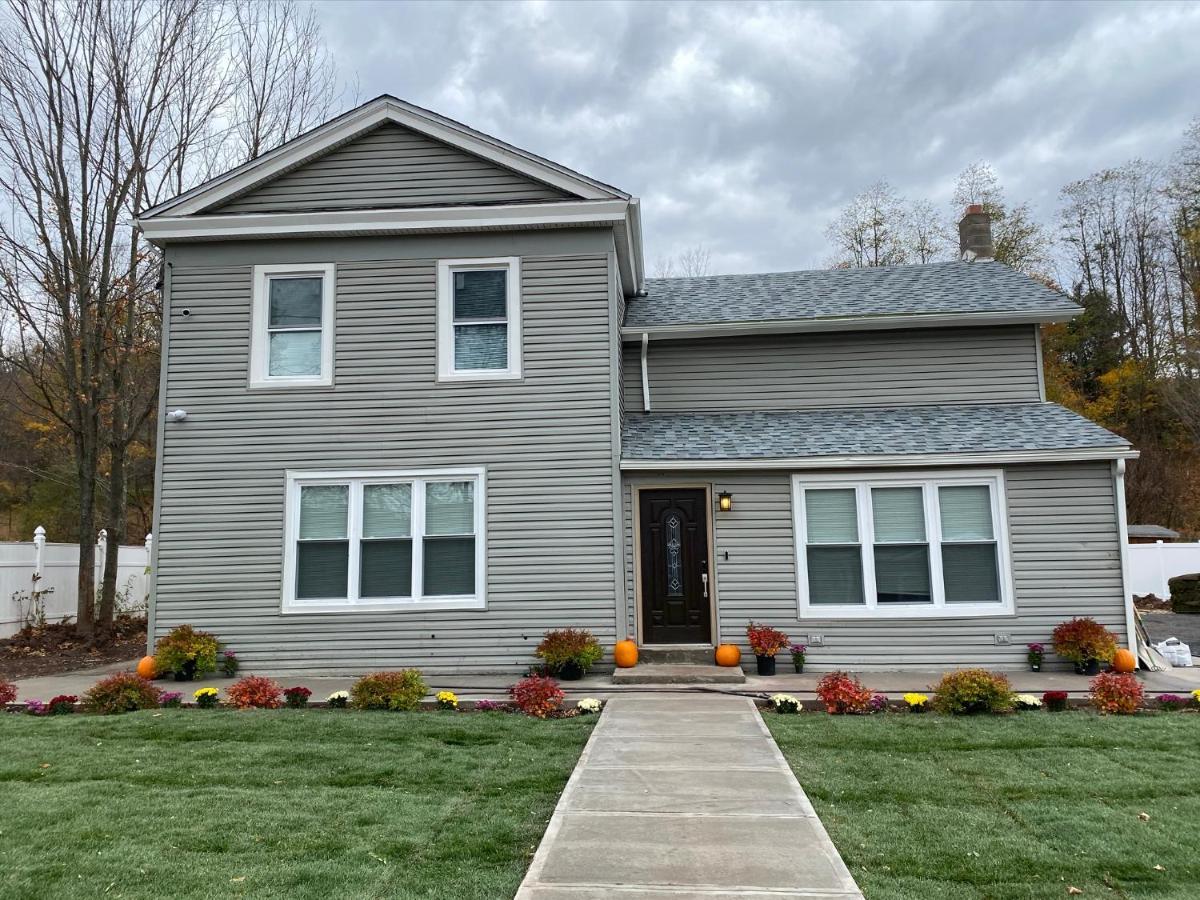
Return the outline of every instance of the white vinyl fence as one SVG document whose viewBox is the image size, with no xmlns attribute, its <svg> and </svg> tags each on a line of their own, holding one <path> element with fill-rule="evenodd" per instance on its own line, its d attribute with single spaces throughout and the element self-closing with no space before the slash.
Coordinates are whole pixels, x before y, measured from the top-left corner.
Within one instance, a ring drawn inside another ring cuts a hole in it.
<svg viewBox="0 0 1200 900">
<path fill-rule="evenodd" d="M 17 632 L 34 612 L 30 607 L 36 590 L 47 622 L 57 622 L 74 618 L 77 607 L 77 579 L 79 548 L 77 544 L 47 542 L 45 529 L 38 525 L 32 540 L 24 542 L 0 542 L 0 638 L 8 637 Z M 148 535 L 144 545 L 120 546 L 117 578 L 118 606 L 120 610 L 145 609 L 149 588 L 148 569 L 153 536 Z M 107 535 L 102 529 L 97 539 L 95 579 L 98 593 L 104 570 Z"/>
<path fill-rule="evenodd" d="M 1165 543 L 1160 541 L 1152 544 L 1129 544 L 1130 571 L 1133 595 L 1138 596 L 1152 595 L 1165 600 L 1170 597 L 1169 579 L 1179 575 L 1200 572 L 1200 543 Z"/>
</svg>

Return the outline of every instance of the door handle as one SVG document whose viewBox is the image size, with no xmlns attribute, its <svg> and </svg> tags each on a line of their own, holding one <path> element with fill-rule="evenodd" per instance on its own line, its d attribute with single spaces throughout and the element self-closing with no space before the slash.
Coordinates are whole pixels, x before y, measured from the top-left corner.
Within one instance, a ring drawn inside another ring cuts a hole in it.
<svg viewBox="0 0 1200 900">
<path fill-rule="evenodd" d="M 702 573 L 701 577 L 703 588 L 703 596 L 706 600 L 708 597 L 708 580 L 709 578 L 708 573 Z"/>
</svg>

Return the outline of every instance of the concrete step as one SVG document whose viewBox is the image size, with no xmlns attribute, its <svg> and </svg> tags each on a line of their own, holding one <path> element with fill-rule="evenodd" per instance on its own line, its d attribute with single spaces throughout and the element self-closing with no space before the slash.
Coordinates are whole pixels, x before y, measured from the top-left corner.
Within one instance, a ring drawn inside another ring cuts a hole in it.
<svg viewBox="0 0 1200 900">
<path fill-rule="evenodd" d="M 666 664 L 713 665 L 715 649 L 708 645 L 687 645 L 683 646 L 661 647 L 656 648 L 638 647 L 638 653 L 639 663 Z"/>
<path fill-rule="evenodd" d="M 745 675 L 740 667 L 721 667 L 714 665 L 658 663 L 640 663 L 633 668 L 620 668 L 614 671 L 613 684 L 740 684 L 745 682 Z"/>
</svg>

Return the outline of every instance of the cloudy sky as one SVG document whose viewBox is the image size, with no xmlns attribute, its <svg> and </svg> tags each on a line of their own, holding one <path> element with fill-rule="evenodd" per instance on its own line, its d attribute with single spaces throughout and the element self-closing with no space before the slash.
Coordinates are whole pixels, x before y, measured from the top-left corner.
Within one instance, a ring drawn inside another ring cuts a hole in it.
<svg viewBox="0 0 1200 900">
<path fill-rule="evenodd" d="M 357 79 L 360 98 L 394 93 L 642 197 L 647 263 L 701 244 L 711 251 L 713 272 L 750 272 L 817 267 L 830 258 L 824 228 L 847 199 L 882 177 L 908 198 L 928 198 L 953 217 L 949 200 L 956 174 L 973 161 L 988 160 L 998 172 L 1010 200 L 1030 202 L 1043 220 L 1052 221 L 1063 184 L 1134 157 L 1166 159 L 1200 106 L 1200 3 L 926 3 L 906 4 L 590 3 L 476 3 L 325 2 L 317 8 L 342 78 Z"/>
</svg>

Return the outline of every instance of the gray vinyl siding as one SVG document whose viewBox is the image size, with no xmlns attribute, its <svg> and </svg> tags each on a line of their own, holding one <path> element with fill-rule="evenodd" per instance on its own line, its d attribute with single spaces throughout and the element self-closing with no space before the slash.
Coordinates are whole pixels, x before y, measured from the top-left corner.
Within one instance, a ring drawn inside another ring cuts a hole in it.
<svg viewBox="0 0 1200 900">
<path fill-rule="evenodd" d="M 546 628 L 587 627 L 609 646 L 614 640 L 617 562 L 614 534 L 612 371 L 613 330 L 610 309 L 610 232 L 581 230 L 550 237 L 545 232 L 476 236 L 242 243 L 171 248 L 170 336 L 164 407 L 187 409 L 187 420 L 164 428 L 154 631 L 157 636 L 184 622 L 213 632 L 254 671 L 355 674 L 374 669 L 417 666 L 429 672 L 520 671 L 533 660 L 532 651 Z M 419 468 L 459 465 L 487 467 L 487 610 L 280 614 L 285 470 Z M 498 255 L 522 256 L 524 376 L 520 381 L 436 383 L 435 258 Z M 331 389 L 246 389 L 250 334 L 251 260 L 264 264 L 299 260 L 336 262 L 335 383 Z"/>
<path fill-rule="evenodd" d="M 534 202 L 567 199 L 572 195 L 390 122 L 232 200 L 206 212 L 213 213 L 260 213 L 265 212 Z"/>
<path fill-rule="evenodd" d="M 1100 462 L 1007 467 L 1005 476 L 1016 615 L 977 618 L 848 620 L 799 619 L 790 474 L 772 472 L 661 476 L 659 482 L 707 484 L 734 494 L 734 510 L 714 515 L 715 570 L 721 641 L 738 644 L 746 655 L 745 625 L 751 619 L 777 626 L 801 643 L 814 634 L 824 635 L 824 646 L 811 649 L 808 662 L 814 670 L 929 669 L 971 665 L 1016 669 L 1025 666 L 1025 645 L 1033 641 L 1048 643 L 1053 626 L 1073 616 L 1092 616 L 1125 640 L 1126 626 L 1114 484 L 1110 463 Z M 632 483 L 653 484 L 653 479 L 627 478 L 624 490 L 626 562 L 631 621 L 634 602 L 634 558 L 632 543 Z M 1011 635 L 1011 646 L 995 645 L 997 631 Z M 1052 659 L 1052 667 L 1065 667 Z"/>
<path fill-rule="evenodd" d="M 925 405 L 954 403 L 1035 401 L 1040 399 L 1039 366 L 1034 328 L 1027 326 L 750 336 L 650 342 L 647 360 L 652 411 L 727 411 L 856 406 Z M 630 410 L 643 411 L 639 343 L 625 342 L 623 354 L 624 404 Z"/>
</svg>

